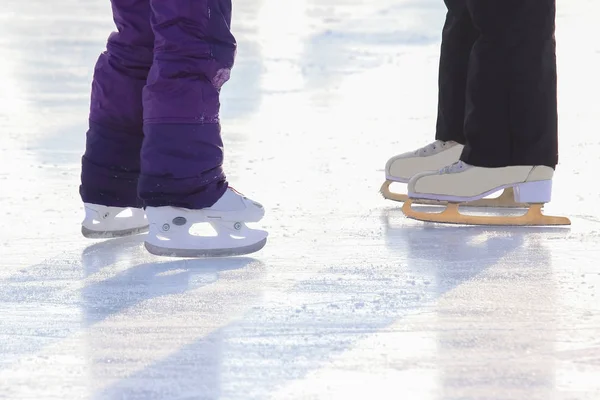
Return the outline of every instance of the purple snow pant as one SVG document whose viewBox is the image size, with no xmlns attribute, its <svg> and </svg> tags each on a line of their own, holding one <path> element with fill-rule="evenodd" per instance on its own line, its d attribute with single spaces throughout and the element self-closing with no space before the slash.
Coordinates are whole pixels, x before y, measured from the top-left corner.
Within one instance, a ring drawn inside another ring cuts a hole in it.
<svg viewBox="0 0 600 400">
<path fill-rule="evenodd" d="M 106 50 L 98 59 L 94 72 L 86 150 L 83 157 L 80 193 L 84 202 L 121 207 L 172 206 L 196 209 L 212 206 L 228 188 L 222 167 L 223 151 L 219 119 L 219 94 L 221 86 L 227 81 L 234 62 L 236 43 L 230 31 L 232 0 L 111 0 L 114 18 L 118 31 L 110 35 Z"/>
</svg>

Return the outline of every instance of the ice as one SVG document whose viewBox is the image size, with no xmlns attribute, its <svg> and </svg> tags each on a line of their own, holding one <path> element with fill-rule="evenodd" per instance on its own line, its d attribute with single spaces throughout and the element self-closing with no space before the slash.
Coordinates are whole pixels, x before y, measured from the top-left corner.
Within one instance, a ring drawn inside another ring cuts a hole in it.
<svg viewBox="0 0 600 400">
<path fill-rule="evenodd" d="M 600 6 L 593 0 L 559 1 L 557 24 L 561 153 L 549 214 L 569 216 L 574 224 L 569 229 L 458 227 L 433 226 L 405 219 L 397 206 L 378 195 L 388 157 L 431 142 L 435 123 L 439 39 L 445 11 L 442 0 L 235 0 L 233 28 L 239 43 L 237 65 L 223 91 L 223 128 L 226 151 L 226 171 L 234 187 L 266 205 L 264 225 L 271 233 L 266 248 L 250 257 L 210 260 L 178 260 L 153 257 L 143 249 L 141 237 L 91 242 L 79 236 L 83 211 L 77 194 L 93 65 L 113 27 L 108 0 L 4 1 L 0 18 L 0 399 L 315 399 L 498 400 L 599 399 L 600 395 L 600 228 L 598 177 L 599 159 L 600 55 L 596 24 Z"/>
</svg>

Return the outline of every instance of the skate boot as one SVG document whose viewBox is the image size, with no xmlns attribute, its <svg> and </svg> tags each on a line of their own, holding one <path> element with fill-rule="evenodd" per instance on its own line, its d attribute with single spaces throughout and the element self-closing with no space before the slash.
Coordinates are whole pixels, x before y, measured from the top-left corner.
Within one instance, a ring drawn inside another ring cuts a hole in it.
<svg viewBox="0 0 600 400">
<path fill-rule="evenodd" d="M 137 208 L 113 207 L 88 203 L 84 203 L 85 215 L 81 230 L 84 237 L 97 239 L 122 237 L 147 232 L 149 225 L 144 210 Z"/>
<path fill-rule="evenodd" d="M 424 172 L 416 175 L 408 182 L 408 192 L 409 200 L 404 203 L 402 210 L 410 218 L 425 221 L 456 224 L 477 225 L 513 225 L 524 226 L 547 225 L 570 225 L 569 219 L 564 217 L 555 217 L 543 215 L 541 211 L 544 204 L 551 201 L 552 183 L 554 169 L 546 166 L 513 166 L 498 168 L 488 168 L 472 166 L 463 162 L 459 161 L 436 172 Z M 466 215 L 459 212 L 459 206 L 480 200 L 489 195 L 511 187 L 515 203 L 524 204 L 528 209 L 526 214 L 518 216 Z M 417 212 L 410 207 L 414 199 L 422 199 L 446 202 L 448 206 L 442 213 Z"/>
<path fill-rule="evenodd" d="M 262 230 L 251 229 L 244 223 L 260 221 L 265 213 L 263 206 L 245 197 L 229 187 L 224 195 L 211 207 L 196 210 L 171 207 L 147 207 L 146 211 L 150 224 L 150 230 L 145 243 L 146 250 L 155 255 L 177 257 L 218 257 L 233 256 L 252 253 L 261 250 L 266 244 L 268 233 Z M 202 235 L 195 233 L 193 229 L 201 225 L 212 227 L 209 233 L 202 229 Z"/>
<path fill-rule="evenodd" d="M 406 153 L 393 157 L 387 162 L 385 171 L 386 175 L 386 180 L 382 186 L 380 191 L 384 198 L 405 203 L 408 199 L 408 195 L 392 192 L 389 187 L 395 183 L 402 183 L 406 184 L 414 175 L 425 172 L 437 171 L 458 161 L 465 146 L 453 141 L 436 141 L 428 145 L 415 151 Z M 527 206 L 515 202 L 514 197 L 513 189 L 509 187 L 502 192 L 499 197 L 485 198 L 475 201 L 469 202 L 467 206 L 474 207 L 522 208 Z M 447 202 L 437 200 L 420 198 L 413 200 L 413 203 L 435 205 L 444 204 Z"/>
<path fill-rule="evenodd" d="M 464 146 L 454 141 L 443 141 L 438 140 L 426 146 L 419 149 L 392 157 L 387 163 L 385 169 L 386 180 L 382 186 L 380 191 L 384 198 L 396 201 L 403 202 L 408 201 L 408 196 L 404 194 L 396 193 L 390 191 L 390 186 L 394 183 L 408 183 L 412 176 L 425 171 L 435 171 L 458 161 Z"/>
</svg>

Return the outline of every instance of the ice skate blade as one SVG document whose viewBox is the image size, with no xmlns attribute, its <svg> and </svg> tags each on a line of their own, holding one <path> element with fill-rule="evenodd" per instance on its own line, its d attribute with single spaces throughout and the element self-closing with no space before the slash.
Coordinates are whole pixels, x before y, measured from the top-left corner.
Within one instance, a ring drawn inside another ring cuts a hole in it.
<svg viewBox="0 0 600 400">
<path fill-rule="evenodd" d="M 528 204 L 518 203 L 514 202 L 514 191 L 512 187 L 510 188 L 506 188 L 500 196 L 495 198 L 485 198 L 462 204 L 465 206 L 473 207 L 506 208 L 528 208 Z M 390 187 L 394 181 L 386 180 L 379 191 L 385 199 L 406 203 L 410 199 L 408 195 L 391 192 Z M 428 205 L 445 205 L 449 202 L 444 201 L 425 199 L 412 199 L 413 204 Z"/>
<path fill-rule="evenodd" d="M 147 251 L 156 256 L 192 258 L 204 258 L 225 257 L 229 257 L 249 254 L 257 252 L 265 246 L 267 242 L 267 237 L 258 242 L 250 245 L 234 248 L 212 249 L 175 249 L 158 246 L 150 243 L 146 241 L 145 244 Z"/>
<path fill-rule="evenodd" d="M 81 231 L 82 235 L 86 238 L 91 239 L 108 239 L 117 238 L 136 235 L 148 232 L 149 228 L 149 225 L 146 226 L 134 228 L 115 231 L 100 231 L 92 230 L 82 225 Z"/>
<path fill-rule="evenodd" d="M 527 211 L 524 215 L 516 216 L 477 216 L 461 214 L 458 209 L 460 205 L 466 206 L 467 204 L 450 203 L 442 212 L 433 213 L 416 211 L 412 209 L 413 200 L 409 200 L 402 206 L 402 211 L 408 218 L 421 221 L 448 224 L 469 225 L 506 226 L 562 226 L 571 225 L 571 221 L 567 217 L 547 216 L 542 213 L 543 204 L 530 204 Z"/>
</svg>

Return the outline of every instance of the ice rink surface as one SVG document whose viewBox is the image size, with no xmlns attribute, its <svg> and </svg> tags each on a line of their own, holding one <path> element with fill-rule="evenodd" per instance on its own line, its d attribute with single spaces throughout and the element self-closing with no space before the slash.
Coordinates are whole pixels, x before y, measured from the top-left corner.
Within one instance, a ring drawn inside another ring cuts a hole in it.
<svg viewBox="0 0 600 400">
<path fill-rule="evenodd" d="M 226 155 L 225 170 L 233 186 L 266 205 L 265 227 L 271 232 L 267 248 L 248 257 L 202 260 L 161 259 L 145 253 L 141 237 L 108 241 L 85 241 L 79 233 L 83 213 L 77 192 L 93 65 L 113 27 L 108 0 L 2 0 L 0 19 L 0 399 L 145 399 L 229 399 L 600 400 L 600 223 L 599 200 L 600 46 L 597 31 L 598 0 L 559 0 L 557 24 L 561 156 L 548 213 L 569 216 L 574 224 L 569 229 L 457 227 L 426 224 L 405 219 L 397 204 L 382 199 L 378 193 L 387 158 L 432 142 L 435 122 L 438 54 L 445 9 L 442 0 L 234 0 L 234 31 L 240 45 L 232 79 L 224 88 L 222 116 Z"/>
</svg>

